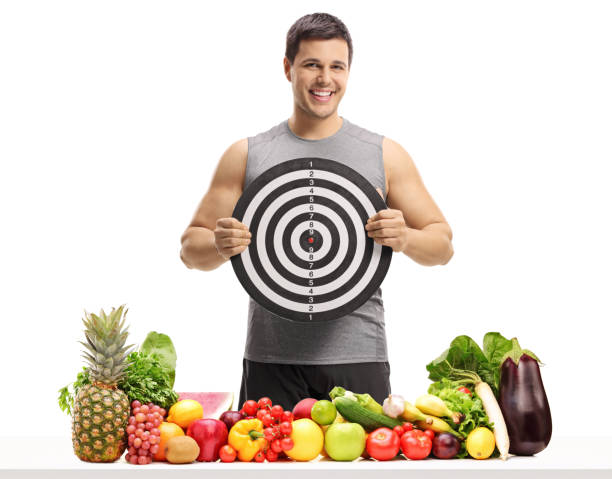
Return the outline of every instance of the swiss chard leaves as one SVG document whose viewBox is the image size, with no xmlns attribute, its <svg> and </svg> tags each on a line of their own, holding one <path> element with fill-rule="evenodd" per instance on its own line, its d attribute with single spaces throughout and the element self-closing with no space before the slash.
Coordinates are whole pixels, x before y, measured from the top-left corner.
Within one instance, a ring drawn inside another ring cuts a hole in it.
<svg viewBox="0 0 612 479">
<path fill-rule="evenodd" d="M 484 340 L 484 352 L 473 339 L 465 335 L 459 336 L 454 339 L 447 350 L 426 366 L 429 373 L 429 380 L 438 381 L 445 379 L 456 380 L 460 377 L 455 372 L 460 371 L 466 371 L 477 374 L 481 380 L 489 384 L 495 395 L 497 395 L 499 387 L 501 357 L 512 347 L 511 341 L 506 339 L 499 333 L 492 332 L 486 334 Z"/>
</svg>

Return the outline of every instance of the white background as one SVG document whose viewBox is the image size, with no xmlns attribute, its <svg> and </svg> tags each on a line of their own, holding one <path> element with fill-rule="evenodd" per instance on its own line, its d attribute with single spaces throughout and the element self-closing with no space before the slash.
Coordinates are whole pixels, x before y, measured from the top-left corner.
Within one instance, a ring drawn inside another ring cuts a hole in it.
<svg viewBox="0 0 612 479">
<path fill-rule="evenodd" d="M 211 273 L 187 269 L 179 259 L 180 237 L 208 186 L 219 157 L 233 141 L 267 130 L 292 114 L 292 91 L 282 71 L 286 32 L 297 17 L 320 10 L 335 14 L 349 27 L 355 48 L 349 84 L 338 113 L 352 122 L 398 141 L 411 154 L 428 188 L 453 229 L 455 256 L 447 266 L 423 267 L 396 253 L 383 287 L 393 391 L 414 400 L 429 385 L 425 364 L 440 354 L 455 336 L 467 333 L 480 343 L 486 331 L 499 331 L 540 355 L 556 435 L 610 435 L 610 288 L 611 284 L 610 172 L 612 119 L 611 9 L 609 2 L 464 2 L 236 2 L 103 1 L 9 1 L 0 3 L 0 221 L 2 420 L 0 435 L 69 435 L 70 419 L 57 408 L 57 389 L 73 380 L 81 367 L 82 313 L 127 303 L 132 343 L 140 343 L 150 329 L 169 334 L 178 350 L 176 390 L 239 391 L 248 299 L 228 263 Z"/>
</svg>

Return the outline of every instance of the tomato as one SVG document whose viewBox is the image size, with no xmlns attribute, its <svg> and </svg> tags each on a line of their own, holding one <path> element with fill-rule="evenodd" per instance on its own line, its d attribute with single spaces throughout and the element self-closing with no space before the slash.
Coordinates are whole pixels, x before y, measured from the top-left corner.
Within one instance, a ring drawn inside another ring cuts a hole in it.
<svg viewBox="0 0 612 479">
<path fill-rule="evenodd" d="M 393 431 L 399 436 L 397 437 L 401 437 L 403 434 L 405 432 L 403 427 L 398 425 L 393 428 Z"/>
<path fill-rule="evenodd" d="M 270 448 L 269 447 L 266 451 L 265 455 L 268 462 L 274 462 L 278 460 L 279 456 L 279 454 L 275 452 Z"/>
<path fill-rule="evenodd" d="M 270 411 L 270 415 L 275 419 L 279 419 L 282 415 L 284 411 L 281 405 L 275 405 L 271 407 Z"/>
<path fill-rule="evenodd" d="M 258 463 L 260 463 L 264 462 L 265 458 L 266 458 L 264 453 L 261 449 L 255 456 L 253 460 Z"/>
<path fill-rule="evenodd" d="M 420 430 L 413 430 L 405 433 L 400 440 L 402 453 L 409 459 L 414 460 L 418 460 L 426 458 L 430 454 L 432 447 L 432 440 Z"/>
<path fill-rule="evenodd" d="M 424 434 L 428 437 L 433 441 L 435 434 L 433 430 L 428 429 L 424 431 Z"/>
<path fill-rule="evenodd" d="M 400 449 L 400 438 L 396 432 L 386 427 L 382 427 L 375 430 L 368 435 L 366 441 L 366 449 L 369 455 L 376 460 L 383 461 L 393 459 L 398 453 Z"/>
<path fill-rule="evenodd" d="M 460 388 L 459 386 L 457 390 L 464 393 L 470 395 L 468 396 L 472 396 L 472 394 L 470 390 L 466 387 L 462 386 Z"/>
<path fill-rule="evenodd" d="M 259 409 L 263 409 L 268 410 L 268 408 L 272 407 L 272 402 L 270 398 L 266 397 L 263 397 L 259 399 L 257 403 Z"/>
<path fill-rule="evenodd" d="M 256 417 L 263 422 L 263 419 L 266 414 L 268 414 L 269 413 L 265 410 L 267 409 L 259 409 L 257 412 Z"/>
<path fill-rule="evenodd" d="M 226 444 L 219 449 L 219 455 L 221 462 L 234 462 L 236 458 L 236 452 L 233 447 L 228 444 Z"/>
<path fill-rule="evenodd" d="M 248 416 L 255 416 L 257 412 L 258 408 L 258 405 L 256 401 L 252 400 L 248 400 L 243 404 L 242 408 L 247 415 Z"/>
</svg>

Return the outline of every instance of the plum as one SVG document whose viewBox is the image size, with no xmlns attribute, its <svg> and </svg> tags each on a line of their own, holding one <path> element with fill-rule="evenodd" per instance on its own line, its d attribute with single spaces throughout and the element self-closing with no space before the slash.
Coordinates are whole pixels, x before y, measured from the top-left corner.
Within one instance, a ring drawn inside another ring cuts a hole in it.
<svg viewBox="0 0 612 479">
<path fill-rule="evenodd" d="M 432 452 L 437 458 L 444 459 L 449 459 L 455 457 L 458 453 L 460 451 L 461 445 L 458 439 L 453 435 L 449 433 L 440 433 L 435 436 L 432 442 L 433 444 Z"/>
</svg>

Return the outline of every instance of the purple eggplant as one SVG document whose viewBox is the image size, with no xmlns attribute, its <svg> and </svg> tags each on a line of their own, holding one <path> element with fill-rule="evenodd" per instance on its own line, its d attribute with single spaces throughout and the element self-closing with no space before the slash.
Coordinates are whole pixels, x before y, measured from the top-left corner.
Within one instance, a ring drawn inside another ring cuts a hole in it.
<svg viewBox="0 0 612 479">
<path fill-rule="evenodd" d="M 501 367 L 499 397 L 499 405 L 506 423 L 510 443 L 509 452 L 516 455 L 525 456 L 536 454 L 545 449 L 551 439 L 552 429 L 552 420 L 549 405 L 541 377 L 538 361 L 531 351 L 519 350 L 520 356 L 516 354 L 512 357 L 507 357 L 502 363 Z"/>
</svg>

